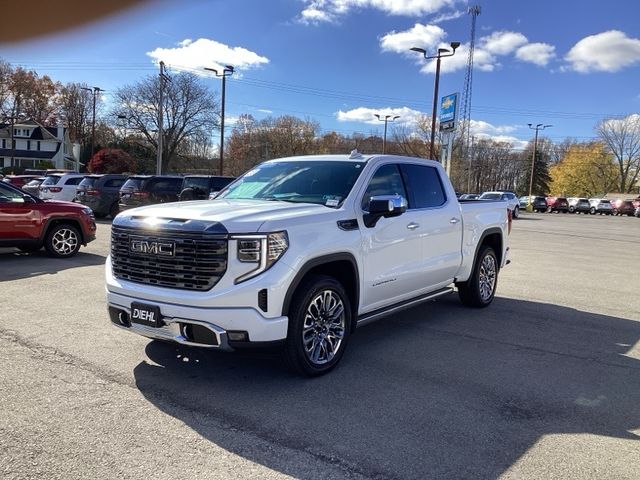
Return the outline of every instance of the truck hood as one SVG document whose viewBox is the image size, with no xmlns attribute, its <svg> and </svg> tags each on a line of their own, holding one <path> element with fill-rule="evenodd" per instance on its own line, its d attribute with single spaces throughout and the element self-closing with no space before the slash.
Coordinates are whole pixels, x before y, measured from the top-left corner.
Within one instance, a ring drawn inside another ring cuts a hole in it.
<svg viewBox="0 0 640 480">
<path fill-rule="evenodd" d="M 201 201 L 180 202 L 147 206 L 128 210 L 118 215 L 117 219 L 113 224 L 124 223 L 131 219 L 147 221 L 153 223 L 152 219 L 194 220 L 200 222 L 218 222 L 230 233 L 242 233 L 259 232 L 264 225 L 264 231 L 270 230 L 267 224 L 272 221 L 279 223 L 288 219 L 295 219 L 307 216 L 318 218 L 318 215 L 335 213 L 334 209 L 321 205 L 260 200 L 232 200 L 219 199 L 211 201 Z"/>
</svg>

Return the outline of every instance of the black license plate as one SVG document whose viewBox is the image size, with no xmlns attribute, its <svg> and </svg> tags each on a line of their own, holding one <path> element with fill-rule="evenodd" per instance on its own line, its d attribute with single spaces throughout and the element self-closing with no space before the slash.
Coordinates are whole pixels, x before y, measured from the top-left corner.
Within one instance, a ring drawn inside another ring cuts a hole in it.
<svg viewBox="0 0 640 480">
<path fill-rule="evenodd" d="M 156 306 L 135 302 L 131 304 L 131 322 L 143 325 L 157 328 L 163 325 L 161 318 L 160 308 Z"/>
</svg>

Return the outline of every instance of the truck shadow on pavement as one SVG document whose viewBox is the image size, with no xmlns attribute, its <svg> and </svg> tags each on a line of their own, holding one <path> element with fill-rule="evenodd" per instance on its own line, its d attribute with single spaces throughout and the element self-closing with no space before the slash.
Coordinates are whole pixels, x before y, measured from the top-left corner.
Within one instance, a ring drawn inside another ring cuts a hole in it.
<svg viewBox="0 0 640 480">
<path fill-rule="evenodd" d="M 71 258 L 57 258 L 49 257 L 43 250 L 30 253 L 23 253 L 16 249 L 0 248 L 0 282 L 10 280 L 29 278 L 41 275 L 52 275 L 68 269 L 96 265 L 104 264 L 106 260 L 106 256 L 98 255 L 81 251 Z"/>
<path fill-rule="evenodd" d="M 133 370 L 139 392 L 162 411 L 182 421 L 205 438 L 230 451 L 275 470 L 299 478 L 308 476 L 308 466 L 280 460 L 267 449 L 249 448 L 228 432 L 229 427 L 344 467 L 346 476 L 356 473 L 375 478 L 496 478 L 519 460 L 543 435 L 580 433 L 639 440 L 631 431 L 640 428 L 640 322 L 594 314 L 554 305 L 498 297 L 490 308 L 481 310 L 464 309 L 453 296 L 399 314 L 357 331 L 340 366 L 324 377 L 309 380 L 287 373 L 276 359 L 266 354 L 222 354 L 152 341 L 145 351 L 156 366 L 143 361 Z"/>
</svg>

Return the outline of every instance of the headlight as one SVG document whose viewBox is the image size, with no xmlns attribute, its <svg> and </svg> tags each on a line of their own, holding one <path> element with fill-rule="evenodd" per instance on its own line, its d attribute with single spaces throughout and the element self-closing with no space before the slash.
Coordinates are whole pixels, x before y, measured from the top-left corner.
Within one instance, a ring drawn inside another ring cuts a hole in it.
<svg viewBox="0 0 640 480">
<path fill-rule="evenodd" d="M 230 237 L 237 241 L 237 257 L 240 262 L 245 263 L 253 263 L 257 264 L 256 268 L 245 274 L 235 279 L 235 284 L 240 283 L 256 276 L 270 268 L 286 251 L 289 245 L 287 233 L 284 231 L 267 234 L 257 235 L 237 235 Z"/>
<path fill-rule="evenodd" d="M 92 216 L 94 215 L 92 209 L 88 207 L 86 207 L 82 209 L 83 213 L 88 214 L 86 215 Z"/>
</svg>

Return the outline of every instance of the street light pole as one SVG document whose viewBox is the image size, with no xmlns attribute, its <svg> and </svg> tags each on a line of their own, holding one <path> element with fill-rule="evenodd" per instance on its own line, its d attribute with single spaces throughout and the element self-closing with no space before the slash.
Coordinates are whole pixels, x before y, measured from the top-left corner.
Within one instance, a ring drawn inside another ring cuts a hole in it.
<svg viewBox="0 0 640 480">
<path fill-rule="evenodd" d="M 96 109 L 96 104 L 97 96 L 99 92 L 104 91 L 100 88 L 95 86 L 93 88 L 85 87 L 81 87 L 81 89 L 92 92 L 93 97 L 92 116 L 92 123 L 91 146 L 91 157 L 93 157 L 95 148 L 95 131 Z"/>
<path fill-rule="evenodd" d="M 434 159 L 435 153 L 435 137 L 436 121 L 440 70 L 441 62 L 441 58 L 445 57 L 454 56 L 456 49 L 460 46 L 460 42 L 451 42 L 450 45 L 452 50 L 445 48 L 439 48 L 436 55 L 428 56 L 426 50 L 416 47 L 409 49 L 422 54 L 426 60 L 432 59 L 436 59 L 436 70 L 432 114 L 431 127 L 430 150 L 430 159 Z"/>
<path fill-rule="evenodd" d="M 534 144 L 532 158 L 532 162 L 530 178 L 528 199 L 527 206 L 527 211 L 531 212 L 533 209 L 531 200 L 533 183 L 534 169 L 536 155 L 537 149 L 537 144 L 539 131 L 553 126 L 554 125 L 537 124 L 534 128 L 533 124 L 529 123 L 528 126 L 530 129 L 535 130 Z"/>
<path fill-rule="evenodd" d="M 380 114 L 374 114 L 377 119 L 384 122 L 384 127 L 383 146 L 382 153 L 385 154 L 386 152 L 386 145 L 387 129 L 387 125 L 388 121 L 394 121 L 401 117 L 398 115 L 394 116 L 390 115 L 385 115 L 383 119 Z"/>
<path fill-rule="evenodd" d="M 231 76 L 234 72 L 234 67 L 230 65 L 226 65 L 220 74 L 217 69 L 205 67 L 205 70 L 212 71 L 217 76 L 215 77 L 222 77 L 221 109 L 221 122 L 220 145 L 219 149 L 220 153 L 220 160 L 219 173 L 221 177 L 223 175 L 224 149 L 224 134 L 225 112 L 226 79 L 227 76 Z"/>
</svg>

